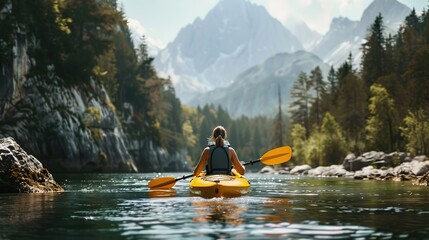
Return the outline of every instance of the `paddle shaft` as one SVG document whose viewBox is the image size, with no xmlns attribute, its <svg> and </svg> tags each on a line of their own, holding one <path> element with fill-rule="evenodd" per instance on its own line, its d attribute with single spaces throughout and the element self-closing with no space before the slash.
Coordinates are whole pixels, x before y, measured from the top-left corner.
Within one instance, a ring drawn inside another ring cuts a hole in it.
<svg viewBox="0 0 429 240">
<path fill-rule="evenodd" d="M 188 175 L 187 175 L 180 178 L 176 178 L 175 181 L 177 181 L 189 178 L 195 176 L 192 174 Z"/>
<path fill-rule="evenodd" d="M 262 160 L 258 159 L 256 160 L 252 160 L 249 162 L 247 162 L 243 164 L 244 166 L 249 165 L 254 165 L 252 164 L 257 163 L 261 161 Z"/>
</svg>

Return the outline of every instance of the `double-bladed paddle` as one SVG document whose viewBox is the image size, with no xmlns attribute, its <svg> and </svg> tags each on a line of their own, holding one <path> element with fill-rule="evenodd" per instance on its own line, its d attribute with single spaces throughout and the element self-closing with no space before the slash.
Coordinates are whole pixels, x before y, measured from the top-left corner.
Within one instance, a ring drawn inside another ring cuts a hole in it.
<svg viewBox="0 0 429 240">
<path fill-rule="evenodd" d="M 290 146 L 282 146 L 284 147 L 279 147 L 271 150 L 262 155 L 262 157 L 256 160 L 251 161 L 243 164 L 244 165 L 255 164 L 253 163 L 261 162 L 266 165 L 274 165 L 284 163 L 290 160 L 292 156 L 292 150 Z M 177 181 L 189 178 L 193 176 L 193 173 L 179 178 L 169 177 L 163 177 L 155 179 L 149 181 L 148 186 L 151 189 L 167 189 L 171 188 L 175 185 Z"/>
</svg>

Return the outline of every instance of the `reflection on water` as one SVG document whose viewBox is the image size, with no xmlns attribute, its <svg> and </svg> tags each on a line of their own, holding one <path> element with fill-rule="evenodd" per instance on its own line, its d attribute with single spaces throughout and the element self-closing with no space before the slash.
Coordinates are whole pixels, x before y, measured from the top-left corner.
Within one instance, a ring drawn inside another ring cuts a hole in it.
<svg viewBox="0 0 429 240">
<path fill-rule="evenodd" d="M 293 212 L 291 211 L 292 207 L 292 202 L 287 199 L 283 198 L 269 198 L 261 204 L 266 210 L 263 212 L 271 212 L 271 214 L 265 216 L 257 217 L 256 220 L 266 222 L 276 223 L 287 222 L 294 222 L 293 217 Z"/>
<path fill-rule="evenodd" d="M 44 214 L 52 212 L 57 199 L 62 193 L 50 193 L 48 194 L 4 194 L 4 196 L 9 196 L 0 202 L 0 222 L 7 222 L 10 224 L 22 224 L 42 218 Z"/>
<path fill-rule="evenodd" d="M 162 198 L 175 197 L 176 195 L 176 193 L 175 189 L 162 189 L 158 190 L 149 190 L 149 192 L 148 194 L 149 198 Z"/>
<path fill-rule="evenodd" d="M 192 206 L 198 215 L 192 219 L 196 222 L 203 223 L 211 222 L 209 223 L 220 223 L 224 224 L 226 223 L 236 225 L 240 225 L 244 223 L 244 220 L 242 215 L 247 209 L 246 204 L 238 202 L 234 199 L 215 198 L 210 200 L 197 198 L 191 201 Z"/>
<path fill-rule="evenodd" d="M 427 239 L 429 235 L 427 220 L 429 216 L 429 192 L 427 188 L 413 186 L 407 183 L 356 181 L 349 179 L 325 179 L 284 176 L 248 175 L 252 185 L 251 192 L 246 196 L 235 198 L 220 198 L 208 199 L 190 196 L 187 181 L 178 181 L 174 189 L 160 190 L 148 190 L 147 186 L 148 180 L 161 176 L 153 174 L 88 174 L 86 175 L 66 175 L 56 179 L 64 185 L 66 192 L 58 194 L 0 194 L 0 239 L 151 239 L 155 238 L 180 239 L 186 238 L 203 239 L 265 239 L 269 238 L 290 239 L 312 239 L 316 238 L 333 239 L 365 239 L 400 238 Z"/>
</svg>

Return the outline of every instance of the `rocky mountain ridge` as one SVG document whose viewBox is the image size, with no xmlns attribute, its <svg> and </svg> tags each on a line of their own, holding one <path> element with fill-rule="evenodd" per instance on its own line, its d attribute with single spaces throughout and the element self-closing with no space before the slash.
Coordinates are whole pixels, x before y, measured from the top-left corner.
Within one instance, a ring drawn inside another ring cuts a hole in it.
<svg viewBox="0 0 429 240">
<path fill-rule="evenodd" d="M 171 76 L 177 95 L 186 104 L 196 93 L 205 92 L 214 88 L 226 86 L 232 82 L 236 76 L 248 68 L 261 63 L 266 59 L 280 52 L 293 52 L 302 49 L 302 45 L 297 38 L 286 29 L 279 21 L 274 18 L 261 6 L 242 0 L 222 0 L 208 13 L 204 19 L 197 18 L 194 22 L 181 29 L 174 41 L 168 44 L 166 48 L 159 53 L 154 62 L 157 69 L 161 76 Z"/>
</svg>

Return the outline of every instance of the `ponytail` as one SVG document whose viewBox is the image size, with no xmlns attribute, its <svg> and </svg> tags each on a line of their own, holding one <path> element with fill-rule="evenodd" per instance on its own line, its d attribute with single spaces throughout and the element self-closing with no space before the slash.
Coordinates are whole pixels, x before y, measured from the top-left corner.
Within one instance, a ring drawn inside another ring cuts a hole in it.
<svg viewBox="0 0 429 240">
<path fill-rule="evenodd" d="M 214 141 L 216 146 L 218 146 L 219 147 L 224 145 L 224 141 L 226 138 L 227 134 L 225 128 L 221 126 L 217 126 L 213 131 L 212 136 L 212 141 Z"/>
<path fill-rule="evenodd" d="M 224 140 L 221 135 L 220 133 L 215 140 L 215 145 L 219 147 L 219 146 L 223 146 L 224 144 Z"/>
</svg>

